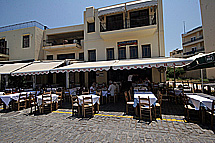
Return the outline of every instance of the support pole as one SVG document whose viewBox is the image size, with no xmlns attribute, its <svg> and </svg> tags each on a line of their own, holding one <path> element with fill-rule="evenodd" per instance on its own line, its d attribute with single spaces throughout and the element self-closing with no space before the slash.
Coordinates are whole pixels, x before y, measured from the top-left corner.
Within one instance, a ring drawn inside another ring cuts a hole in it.
<svg viewBox="0 0 215 143">
<path fill-rule="evenodd" d="M 5 84 L 5 88 L 7 88 L 9 83 L 8 79 L 8 75 L 5 75 L 5 82 L 6 80 Z"/>
<path fill-rule="evenodd" d="M 33 89 L 36 89 L 36 75 L 32 75 L 33 79 Z"/>
<path fill-rule="evenodd" d="M 70 88 L 69 87 L 69 72 L 66 72 L 66 89 Z M 69 61 L 66 61 L 66 65 L 69 65 Z"/>
<path fill-rule="evenodd" d="M 176 86 L 176 82 L 175 69 L 175 65 L 174 67 L 174 89 Z"/>
<path fill-rule="evenodd" d="M 203 69 L 201 69 L 201 75 L 202 87 L 202 94 L 204 92 L 203 87 Z"/>
</svg>

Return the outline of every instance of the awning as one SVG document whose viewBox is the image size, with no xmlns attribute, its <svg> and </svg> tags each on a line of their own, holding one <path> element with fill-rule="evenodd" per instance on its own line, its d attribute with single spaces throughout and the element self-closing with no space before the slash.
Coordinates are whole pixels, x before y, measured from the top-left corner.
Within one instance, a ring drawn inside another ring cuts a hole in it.
<svg viewBox="0 0 215 143">
<path fill-rule="evenodd" d="M 45 61 L 39 62 L 38 61 L 34 62 L 34 63 L 19 70 L 12 73 L 11 75 L 14 76 L 32 75 L 47 74 L 48 74 L 50 70 L 59 66 L 65 62 L 63 61 Z"/>
<path fill-rule="evenodd" d="M 193 62 L 190 63 L 183 67 L 186 71 L 199 69 L 208 68 L 215 67 L 215 52 L 214 52 L 207 54 L 203 54 L 197 55 L 193 57 L 190 58 L 195 58 Z"/>
<path fill-rule="evenodd" d="M 89 71 L 87 72 L 92 71 L 101 71 L 105 70 L 105 71 L 109 70 L 111 66 L 113 66 L 117 61 L 118 63 L 118 60 L 115 60 L 111 61 L 105 61 L 89 62 L 75 63 L 70 65 L 54 69 L 51 70 L 51 73 L 68 72 L 78 72 L 82 71 L 84 72 Z"/>
<path fill-rule="evenodd" d="M 116 5 L 103 8 L 98 9 L 98 16 L 100 16 L 110 14 L 122 12 L 125 10 L 125 4 L 118 4 L 120 5 Z"/>
<path fill-rule="evenodd" d="M 192 61 L 191 59 L 175 58 L 167 58 L 161 57 L 159 58 L 151 58 L 135 59 L 131 59 L 121 60 L 113 66 L 113 70 L 116 70 L 121 69 L 119 70 L 128 69 L 126 70 L 132 69 L 134 69 L 141 68 L 139 69 L 148 68 L 156 67 L 154 68 L 164 67 L 168 67 L 184 65 Z"/>
<path fill-rule="evenodd" d="M 131 10 L 143 8 L 151 6 L 157 5 L 157 1 L 145 0 L 139 0 L 141 1 L 137 1 L 126 3 L 126 10 L 129 11 Z"/>
<path fill-rule="evenodd" d="M 11 73 L 24 67 L 31 64 L 32 63 L 17 63 L 13 64 L 4 64 L 4 65 L 0 67 L 0 74 L 11 74 Z"/>
</svg>

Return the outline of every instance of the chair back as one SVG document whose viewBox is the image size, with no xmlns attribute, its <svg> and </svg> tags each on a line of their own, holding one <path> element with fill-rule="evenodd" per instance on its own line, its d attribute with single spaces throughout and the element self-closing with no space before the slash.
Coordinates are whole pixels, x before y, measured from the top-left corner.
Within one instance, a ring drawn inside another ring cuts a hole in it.
<svg viewBox="0 0 215 143">
<path fill-rule="evenodd" d="M 158 103 L 161 105 L 162 104 L 162 100 L 163 96 L 159 90 L 157 92 Z"/>
<path fill-rule="evenodd" d="M 42 94 L 42 104 L 52 104 L 52 98 L 51 94 Z"/>
<path fill-rule="evenodd" d="M 83 96 L 83 105 L 81 106 L 92 104 L 93 105 L 92 95 L 89 97 Z"/>
<path fill-rule="evenodd" d="M 51 91 L 44 91 L 43 94 L 51 94 Z"/>
<path fill-rule="evenodd" d="M 131 90 L 128 91 L 129 100 L 132 101 Z"/>
<path fill-rule="evenodd" d="M 62 90 L 61 92 L 57 92 L 54 94 L 58 95 L 58 99 L 61 99 L 62 101 Z"/>
<path fill-rule="evenodd" d="M 142 106 L 150 107 L 150 101 L 149 96 L 146 98 L 145 98 L 138 96 L 139 100 L 139 105 L 141 109 L 141 105 Z"/>
<path fill-rule="evenodd" d="M 27 94 L 25 93 L 20 93 L 19 96 L 19 102 L 25 100 L 25 102 L 27 98 Z"/>
<path fill-rule="evenodd" d="M 77 96 L 72 96 L 72 107 L 76 102 L 79 106 L 79 101 Z"/>
<path fill-rule="evenodd" d="M 126 90 L 124 93 L 126 102 L 128 102 L 129 98 L 128 100 L 128 94 Z"/>
</svg>

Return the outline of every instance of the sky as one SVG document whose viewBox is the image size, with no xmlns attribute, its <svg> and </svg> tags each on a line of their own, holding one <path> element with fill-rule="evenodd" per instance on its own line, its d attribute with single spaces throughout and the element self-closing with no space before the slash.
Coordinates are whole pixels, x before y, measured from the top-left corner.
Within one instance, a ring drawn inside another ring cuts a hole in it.
<svg viewBox="0 0 215 143">
<path fill-rule="evenodd" d="M 0 27 L 9 25 L 28 21 L 35 20 L 51 28 L 61 27 L 75 25 L 79 24 L 83 24 L 83 13 L 86 7 L 93 6 L 96 8 L 98 8 L 126 2 L 130 0 L 123 1 L 125 0 L 1 0 L 0 7 L 1 18 L 0 23 Z M 177 48 L 182 48 L 181 39 L 181 35 L 184 30 L 184 20 L 185 22 L 186 31 L 190 30 L 201 25 L 202 25 L 200 7 L 199 0 L 163 0 L 164 20 L 164 29 L 166 56 L 169 56 L 169 52 Z"/>
</svg>

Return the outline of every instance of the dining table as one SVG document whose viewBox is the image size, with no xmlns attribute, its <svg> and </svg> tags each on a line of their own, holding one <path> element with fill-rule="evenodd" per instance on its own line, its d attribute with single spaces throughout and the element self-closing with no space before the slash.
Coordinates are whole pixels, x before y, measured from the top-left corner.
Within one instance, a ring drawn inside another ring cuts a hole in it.
<svg viewBox="0 0 215 143">
<path fill-rule="evenodd" d="M 56 94 L 51 94 L 52 100 L 52 102 L 54 102 L 58 103 L 58 95 Z M 42 95 L 38 95 L 40 96 L 37 96 L 37 102 L 38 106 L 42 105 Z M 49 93 L 48 95 L 50 95 Z"/>
<path fill-rule="evenodd" d="M 95 105 L 97 104 L 97 109 L 99 113 L 100 98 L 100 96 L 92 94 L 87 94 L 89 95 L 79 95 L 78 97 L 79 105 L 82 106 L 83 102 L 83 98 L 86 97 L 91 97 L 92 95 L 92 97 L 93 102 L 92 100 L 94 106 Z"/>
<path fill-rule="evenodd" d="M 155 95 L 150 91 L 145 91 L 143 92 L 134 92 L 134 102 L 133 107 L 135 107 L 136 109 L 138 102 L 139 104 L 139 97 L 142 98 L 148 98 L 149 96 L 150 102 L 150 106 L 154 105 L 156 103 L 157 99 Z"/>
</svg>

